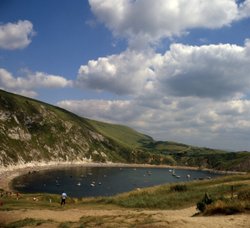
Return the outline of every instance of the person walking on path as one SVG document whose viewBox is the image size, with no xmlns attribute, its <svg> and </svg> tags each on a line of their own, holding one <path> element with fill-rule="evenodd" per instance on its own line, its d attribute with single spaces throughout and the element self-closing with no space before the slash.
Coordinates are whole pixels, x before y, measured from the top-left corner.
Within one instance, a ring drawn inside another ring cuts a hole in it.
<svg viewBox="0 0 250 228">
<path fill-rule="evenodd" d="M 64 191 L 61 196 L 61 205 L 65 205 L 66 201 L 67 195 Z"/>
</svg>

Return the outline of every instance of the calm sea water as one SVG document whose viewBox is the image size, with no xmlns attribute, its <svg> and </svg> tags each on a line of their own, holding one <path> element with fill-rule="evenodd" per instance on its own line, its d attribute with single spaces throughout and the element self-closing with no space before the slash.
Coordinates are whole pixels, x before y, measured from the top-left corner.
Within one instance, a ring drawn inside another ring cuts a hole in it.
<svg viewBox="0 0 250 228">
<path fill-rule="evenodd" d="M 206 171 L 175 169 L 175 176 L 172 174 L 171 169 L 165 168 L 143 168 L 95 167 L 72 167 L 70 168 L 66 168 L 55 170 L 45 170 L 20 176 L 13 180 L 13 185 L 14 189 L 20 192 L 31 193 L 49 193 L 60 194 L 64 191 L 71 197 L 107 196 L 115 195 L 115 194 L 129 191 L 134 189 L 158 185 L 166 183 L 189 181 L 191 180 L 198 179 L 214 178 L 219 175 Z M 186 177 L 190 174 L 190 178 Z"/>
</svg>

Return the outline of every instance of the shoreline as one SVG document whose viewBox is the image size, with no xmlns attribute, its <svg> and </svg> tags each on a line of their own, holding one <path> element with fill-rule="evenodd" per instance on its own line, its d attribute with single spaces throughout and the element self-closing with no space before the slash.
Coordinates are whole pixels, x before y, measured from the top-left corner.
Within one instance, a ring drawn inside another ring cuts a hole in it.
<svg viewBox="0 0 250 228">
<path fill-rule="evenodd" d="M 10 166 L 5 168 L 1 167 L 0 170 L 0 189 L 3 189 L 5 191 L 14 191 L 11 185 L 13 179 L 17 177 L 25 174 L 29 172 L 47 170 L 54 170 L 63 168 L 68 167 L 76 167 L 80 166 L 87 167 L 120 167 L 143 168 L 162 168 L 179 169 L 196 170 L 207 171 L 215 173 L 226 174 L 246 174 L 246 172 L 228 171 L 223 171 L 204 168 L 203 170 L 198 167 L 178 166 L 165 165 L 161 165 L 139 164 L 117 163 L 107 162 L 109 163 L 96 163 L 89 160 L 84 161 L 66 162 L 59 162 L 61 161 L 53 162 L 36 162 L 30 163 L 14 166 Z"/>
</svg>

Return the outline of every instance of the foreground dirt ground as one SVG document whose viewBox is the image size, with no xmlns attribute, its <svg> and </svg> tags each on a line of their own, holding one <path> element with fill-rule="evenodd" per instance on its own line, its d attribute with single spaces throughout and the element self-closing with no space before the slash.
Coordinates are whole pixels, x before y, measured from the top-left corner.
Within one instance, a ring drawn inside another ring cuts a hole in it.
<svg viewBox="0 0 250 228">
<path fill-rule="evenodd" d="M 187 209 L 177 210 L 143 210 L 111 209 L 107 210 L 93 209 L 83 209 L 79 208 L 60 210 L 56 210 L 40 209 L 42 210 L 31 209 L 7 211 L 0 211 L 0 220 L 2 224 L 10 224 L 16 221 L 24 220 L 26 218 L 32 218 L 41 222 L 36 224 L 25 226 L 26 227 L 31 227 L 39 225 L 39 227 L 158 227 L 181 228 L 185 227 L 190 228 L 200 228 L 207 227 L 220 228 L 224 227 L 231 228 L 241 227 L 248 228 L 250 227 L 250 214 L 244 214 L 224 216 L 213 216 L 209 217 L 193 216 L 196 212 L 195 206 Z"/>
</svg>

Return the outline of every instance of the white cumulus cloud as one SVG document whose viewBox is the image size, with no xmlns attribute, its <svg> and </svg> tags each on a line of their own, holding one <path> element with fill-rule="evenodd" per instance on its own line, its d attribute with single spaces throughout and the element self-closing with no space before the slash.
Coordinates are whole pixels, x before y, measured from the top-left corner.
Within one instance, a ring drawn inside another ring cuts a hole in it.
<svg viewBox="0 0 250 228">
<path fill-rule="evenodd" d="M 132 127 L 144 133 L 152 136 L 156 139 L 163 140 L 177 141 L 199 146 L 205 146 L 224 149 L 239 150 L 244 150 L 250 147 L 250 143 L 246 136 L 250 134 L 250 100 L 238 99 L 225 102 L 223 101 L 215 101 L 207 99 L 184 97 L 164 97 L 157 102 L 162 103 L 161 107 L 156 108 L 152 108 L 142 105 L 141 100 L 93 100 L 65 100 L 57 103 L 57 105 L 83 116 L 108 122 L 122 123 Z"/>
<path fill-rule="evenodd" d="M 226 44 L 213 45 L 193 46 L 178 44 L 171 45 L 170 50 L 165 53 L 163 63 L 157 72 L 159 84 L 166 93 L 178 96 L 189 96 L 208 97 L 216 99 L 237 97 L 249 93 L 250 83 L 250 76 L 249 78 L 250 67 L 249 42 L 247 41 L 245 46 L 241 46 Z"/>
<path fill-rule="evenodd" d="M 26 75 L 23 77 L 15 77 L 9 72 L 5 69 L 4 68 L 0 68 L 0 87 L 9 91 L 19 93 L 25 95 L 32 96 L 32 97 L 37 95 L 37 93 L 32 90 L 39 88 L 61 88 L 68 87 L 72 86 L 72 81 L 68 80 L 61 76 L 54 75 L 50 75 L 43 72 L 35 72 L 25 71 Z"/>
<path fill-rule="evenodd" d="M 220 28 L 224 26 L 228 26 L 233 22 L 240 19 L 245 18 L 250 16 L 249 11 L 249 0 L 245 1 L 238 5 L 236 0 L 187 0 L 189 1 L 183 0 L 138 0 L 134 1 L 128 0 L 89 0 L 92 11 L 99 21 L 105 24 L 116 36 L 127 38 L 131 46 L 135 47 L 142 46 L 149 43 L 153 43 L 157 42 L 163 38 L 175 36 L 179 36 L 190 29 L 197 28 L 207 28 L 211 29 Z"/>
<path fill-rule="evenodd" d="M 22 21 L 22 20 L 17 21 L 19 22 L 13 23 L 9 23 L 1 25 L 0 26 L 0 48 L 3 49 L 13 50 L 16 49 L 22 49 L 28 46 L 31 42 L 31 38 L 34 36 L 35 32 L 33 29 L 33 25 L 30 21 L 26 20 Z"/>
<path fill-rule="evenodd" d="M 220 99 L 228 99 L 245 96 L 250 92 L 250 79 L 249 75 L 250 69 L 250 42 L 247 40 L 244 46 L 226 44 L 194 46 L 179 44 L 172 44 L 169 50 L 162 54 L 156 53 L 152 50 L 143 52 L 128 50 L 117 55 L 113 55 L 89 61 L 87 65 L 83 65 L 80 67 L 76 85 L 80 87 L 106 91 L 121 95 L 127 94 L 145 96 L 145 94 L 154 94 L 159 97 L 159 91 L 165 95 L 189 97 L 188 96 L 205 98 Z"/>
<path fill-rule="evenodd" d="M 98 60 L 90 60 L 87 65 L 83 65 L 80 67 L 76 84 L 79 87 L 86 87 L 102 91 L 105 90 L 121 95 L 126 94 L 131 94 L 135 93 L 143 88 L 146 84 L 148 80 L 152 80 L 154 77 L 154 73 L 150 67 L 152 61 L 151 57 L 156 58 L 155 53 L 153 56 L 148 53 L 144 53 L 128 50 L 118 55 L 113 55 L 96 59 Z"/>
<path fill-rule="evenodd" d="M 250 148 L 249 140 L 244 136 L 250 134 L 250 102 L 248 98 L 250 91 L 250 43 L 247 39 L 244 45 L 223 44 L 195 46 L 179 44 L 172 44 L 169 50 L 162 54 L 151 51 L 134 51 L 130 49 L 119 54 L 93 60 L 80 67 L 77 82 L 78 86 L 107 91 L 122 95 L 130 95 L 128 100 L 64 100 L 57 104 L 62 107 L 81 115 L 94 119 L 125 124 L 135 128 L 158 139 L 178 141 L 195 145 L 215 147 L 225 149 L 245 149 Z"/>
</svg>

